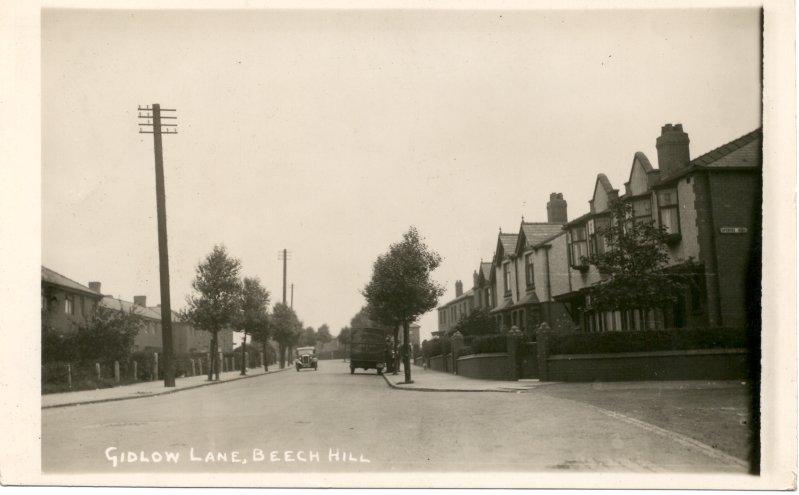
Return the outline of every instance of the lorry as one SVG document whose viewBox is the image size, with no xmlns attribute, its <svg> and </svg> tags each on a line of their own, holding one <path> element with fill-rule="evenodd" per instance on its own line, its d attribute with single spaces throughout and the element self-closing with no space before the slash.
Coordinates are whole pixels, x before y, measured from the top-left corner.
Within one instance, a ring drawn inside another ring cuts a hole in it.
<svg viewBox="0 0 799 495">
<path fill-rule="evenodd" d="M 365 370 L 374 369 L 381 375 L 386 368 L 386 335 L 384 330 L 376 328 L 363 327 L 361 328 L 352 328 L 350 336 L 350 372 L 354 375 L 355 369 L 360 368 Z"/>
<path fill-rule="evenodd" d="M 318 360 L 315 354 L 315 347 L 298 347 L 296 350 L 296 357 L 295 366 L 298 373 L 301 369 L 310 368 L 317 372 L 318 368 Z"/>
</svg>

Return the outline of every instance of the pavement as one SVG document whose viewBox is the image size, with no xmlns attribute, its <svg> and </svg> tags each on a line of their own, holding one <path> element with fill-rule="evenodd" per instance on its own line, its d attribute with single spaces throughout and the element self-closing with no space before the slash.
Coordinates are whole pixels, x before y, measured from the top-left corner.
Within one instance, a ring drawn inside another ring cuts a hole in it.
<svg viewBox="0 0 799 495">
<path fill-rule="evenodd" d="M 409 384 L 404 383 L 405 377 L 402 369 L 395 375 L 386 372 L 383 376 L 387 383 L 393 388 L 405 390 L 443 392 L 501 392 L 520 393 L 551 383 L 534 380 L 508 381 L 487 380 L 468 378 L 449 373 L 430 370 L 414 364 L 411 371 L 413 383 Z"/>
<path fill-rule="evenodd" d="M 551 385 L 534 387 L 521 393 L 484 394 L 464 392 L 407 394 L 387 385 L 385 379 L 373 373 L 350 374 L 347 363 L 339 361 L 320 361 L 320 371 L 284 372 L 265 375 L 136 400 L 105 402 L 42 410 L 42 469 L 44 473 L 114 473 L 116 481 L 124 483 L 124 473 L 159 472 L 301 472 L 304 481 L 324 486 L 324 472 L 564 472 L 747 472 L 745 462 L 695 439 L 600 406 L 550 394 Z"/>
<path fill-rule="evenodd" d="M 163 379 L 156 381 L 141 382 L 109 388 L 48 394 L 41 395 L 42 409 L 133 399 L 163 395 L 200 387 L 220 384 L 226 382 L 282 371 L 276 366 L 272 366 L 269 372 L 264 372 L 263 368 L 247 369 L 247 375 L 242 376 L 239 371 L 221 372 L 219 381 L 208 381 L 206 375 L 201 375 L 190 377 L 177 378 L 175 388 L 164 388 Z"/>
</svg>

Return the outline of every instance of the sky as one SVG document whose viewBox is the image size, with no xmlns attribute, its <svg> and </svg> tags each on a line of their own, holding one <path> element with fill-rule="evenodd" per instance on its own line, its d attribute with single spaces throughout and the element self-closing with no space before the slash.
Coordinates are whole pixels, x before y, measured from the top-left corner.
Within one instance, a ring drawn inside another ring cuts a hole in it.
<svg viewBox="0 0 799 495">
<path fill-rule="evenodd" d="M 278 251 L 289 249 L 288 280 L 295 285 L 294 308 L 307 327 L 327 323 L 335 335 L 365 303 L 360 291 L 369 280 L 373 260 L 414 225 L 445 261 L 432 277 L 448 289 L 440 302 L 452 299 L 458 278 L 468 289 L 480 261 L 492 258 L 498 231 L 517 232 L 520 220 L 545 221 L 549 192 L 563 192 L 572 219 L 586 212 L 597 173 L 605 173 L 615 188 L 624 188 L 635 151 L 643 151 L 656 167 L 655 139 L 665 123 L 682 123 L 690 137 L 692 158 L 760 127 L 760 39 L 757 9 L 592 11 L 150 11 L 43 10 L 42 20 L 42 264 L 79 282 L 101 281 L 103 293 L 128 300 L 146 294 L 148 306 L 160 302 L 152 135 L 138 133 L 137 106 L 155 103 L 177 110 L 178 134 L 163 137 L 172 305 L 177 310 L 184 305 L 197 264 L 219 243 L 242 262 L 244 276 L 258 276 L 276 303 L 281 300 L 282 266 Z M 435 310 L 420 318 L 423 339 L 438 327 Z"/>
</svg>

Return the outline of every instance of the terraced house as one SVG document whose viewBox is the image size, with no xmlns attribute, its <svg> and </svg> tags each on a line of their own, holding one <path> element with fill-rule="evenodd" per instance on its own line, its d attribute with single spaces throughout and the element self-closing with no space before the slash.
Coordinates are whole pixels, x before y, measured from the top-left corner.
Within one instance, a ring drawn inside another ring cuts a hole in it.
<svg viewBox="0 0 799 495">
<path fill-rule="evenodd" d="M 680 124 L 666 124 L 656 141 L 658 168 L 654 168 L 644 153 L 638 152 L 633 155 L 629 176 L 621 195 L 604 174 L 598 174 L 587 214 L 566 223 L 567 291 L 555 293 L 555 300 L 565 304 L 574 322 L 587 331 L 618 331 L 652 328 L 676 328 L 710 326 L 744 326 L 747 322 L 747 308 L 760 297 L 748 291 L 757 291 L 759 276 L 753 272 L 759 264 L 761 191 L 762 185 L 762 132 L 758 129 L 691 160 L 688 136 Z M 636 309 L 599 312 L 592 311 L 583 289 L 604 279 L 588 261 L 592 255 L 607 250 L 607 244 L 599 232 L 611 222 L 608 206 L 615 199 L 632 203 L 635 221 L 654 222 L 668 232 L 669 270 L 689 271 L 694 281 L 675 304 L 646 312 Z"/>
</svg>

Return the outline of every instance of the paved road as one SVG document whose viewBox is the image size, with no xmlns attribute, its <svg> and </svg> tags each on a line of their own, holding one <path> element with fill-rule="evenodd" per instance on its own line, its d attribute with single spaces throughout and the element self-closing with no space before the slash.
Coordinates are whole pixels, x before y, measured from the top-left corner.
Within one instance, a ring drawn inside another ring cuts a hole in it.
<svg viewBox="0 0 799 495">
<path fill-rule="evenodd" d="M 414 392 L 389 389 L 383 379 L 373 373 L 350 374 L 346 363 L 322 360 L 319 371 L 290 371 L 157 397 L 46 410 L 42 411 L 42 462 L 45 472 L 161 471 L 315 471 L 532 471 L 554 470 L 660 472 L 741 471 L 745 469 L 637 425 L 606 414 L 590 406 L 535 391 L 523 393 Z M 128 461 L 143 454 L 151 462 Z M 170 453 L 177 462 L 156 459 Z M 116 468 L 108 457 L 117 458 Z"/>
</svg>

